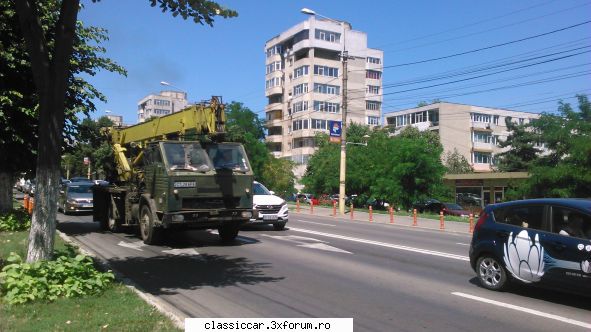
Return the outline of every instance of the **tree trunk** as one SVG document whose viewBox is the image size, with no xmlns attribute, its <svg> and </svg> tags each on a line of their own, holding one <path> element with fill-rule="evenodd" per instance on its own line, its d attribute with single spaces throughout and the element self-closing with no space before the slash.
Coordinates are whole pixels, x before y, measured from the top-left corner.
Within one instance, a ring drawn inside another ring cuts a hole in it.
<svg viewBox="0 0 591 332">
<path fill-rule="evenodd" d="M 1 171 L 0 174 L 0 213 L 5 212 L 12 210 L 12 194 L 13 178 L 11 173 L 5 171 Z"/>
<path fill-rule="evenodd" d="M 31 0 L 22 0 L 14 2 L 31 60 L 33 75 L 40 102 L 39 113 L 39 138 L 36 176 L 37 176 L 35 203 L 29 240 L 27 262 L 31 262 L 52 259 L 55 232 L 57 207 L 57 196 L 59 188 L 61 152 L 63 141 L 62 133 L 65 115 L 65 100 L 69 70 L 69 60 L 72 53 L 76 22 L 79 5 L 79 0 L 62 0 L 59 19 L 55 27 L 55 40 L 54 53 L 50 55 L 35 3 Z"/>
</svg>

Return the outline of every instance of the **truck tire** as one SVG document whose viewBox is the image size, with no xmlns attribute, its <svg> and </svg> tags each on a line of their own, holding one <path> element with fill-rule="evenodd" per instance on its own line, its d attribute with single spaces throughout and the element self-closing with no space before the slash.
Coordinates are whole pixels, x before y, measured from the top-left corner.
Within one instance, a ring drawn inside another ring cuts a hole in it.
<svg viewBox="0 0 591 332">
<path fill-rule="evenodd" d="M 106 217 L 107 221 L 106 225 L 108 230 L 114 233 L 117 233 L 122 231 L 121 223 L 118 217 L 116 216 L 115 211 L 115 207 L 114 207 L 112 202 L 108 202 L 110 203 L 107 203 L 107 213 Z"/>
<path fill-rule="evenodd" d="M 161 236 L 162 230 L 155 227 L 155 218 L 154 214 L 150 209 L 149 205 L 142 205 L 140 213 L 140 235 L 144 243 L 149 245 L 158 244 L 161 240 Z"/>
<path fill-rule="evenodd" d="M 218 232 L 221 242 L 225 243 L 229 243 L 234 241 L 238 234 L 239 230 L 240 227 L 235 225 L 227 225 L 219 228 L 218 227 Z"/>
</svg>

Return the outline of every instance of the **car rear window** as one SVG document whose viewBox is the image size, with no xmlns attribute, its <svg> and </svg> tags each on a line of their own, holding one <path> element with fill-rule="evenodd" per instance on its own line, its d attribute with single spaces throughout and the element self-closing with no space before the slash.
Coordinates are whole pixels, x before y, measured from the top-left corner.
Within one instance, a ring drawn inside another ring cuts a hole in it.
<svg viewBox="0 0 591 332">
<path fill-rule="evenodd" d="M 544 207 L 541 205 L 525 205 L 523 206 L 511 206 L 494 209 L 493 214 L 496 222 L 501 223 L 508 224 L 520 227 L 536 229 L 542 229 L 543 213 Z"/>
</svg>

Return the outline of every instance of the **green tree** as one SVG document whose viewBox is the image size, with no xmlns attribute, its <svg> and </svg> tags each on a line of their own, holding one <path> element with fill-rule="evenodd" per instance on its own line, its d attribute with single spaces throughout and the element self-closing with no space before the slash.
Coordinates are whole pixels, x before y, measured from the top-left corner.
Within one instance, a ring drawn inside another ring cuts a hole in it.
<svg viewBox="0 0 591 332">
<path fill-rule="evenodd" d="M 77 96 L 68 96 L 68 88 L 75 84 L 72 73 L 78 59 L 73 55 L 74 45 L 81 37 L 77 29 L 77 17 L 80 5 L 78 0 L 64 0 L 50 3 L 58 5 L 52 11 L 56 20 L 51 20 L 43 15 L 42 4 L 32 0 L 12 1 L 19 19 L 21 32 L 26 44 L 36 93 L 39 102 L 38 115 L 38 140 L 36 172 L 37 180 L 37 203 L 33 214 L 27 259 L 28 262 L 51 258 L 55 231 L 56 205 L 60 172 L 62 140 L 68 98 Z M 191 18 L 196 23 L 212 25 L 215 16 L 230 17 L 237 16 L 237 12 L 223 8 L 214 2 L 203 0 L 188 1 L 170 0 L 148 0 L 152 6 L 159 6 L 163 12 L 170 11 L 173 16 L 181 15 L 184 19 Z"/>
<path fill-rule="evenodd" d="M 225 106 L 226 114 L 226 128 L 230 140 L 240 140 L 245 133 L 249 133 L 256 139 L 261 140 L 265 138 L 264 127 L 262 121 L 258 118 L 257 114 L 252 111 L 242 103 L 234 101 Z"/>
<path fill-rule="evenodd" d="M 473 173 L 474 171 L 467 159 L 454 148 L 454 151 L 448 151 L 445 155 L 445 165 L 447 173 L 452 174 L 460 174 Z"/>
<path fill-rule="evenodd" d="M 573 110 L 569 103 L 559 102 L 558 115 L 550 114 L 544 114 L 537 120 L 532 123 L 532 127 L 543 139 L 547 152 L 528 168 L 530 176 L 523 186 L 514 191 L 512 198 L 523 197 L 574 197 L 591 198 L 591 107 L 587 95 L 578 95 L 578 111 Z"/>
<path fill-rule="evenodd" d="M 506 151 L 497 155 L 498 159 L 498 169 L 503 172 L 527 171 L 530 167 L 537 160 L 541 150 L 534 145 L 540 141 L 540 137 L 530 124 L 519 125 L 513 122 L 511 117 L 507 117 L 505 121 L 507 129 L 510 133 L 505 141 L 499 141 L 498 144 L 501 148 L 510 148 Z"/>
<path fill-rule="evenodd" d="M 294 185 L 295 181 L 293 171 L 294 164 L 291 160 L 279 158 L 271 157 L 263 167 L 262 181 L 266 186 L 272 190 L 278 195 L 282 197 L 286 197 L 295 192 Z"/>
</svg>

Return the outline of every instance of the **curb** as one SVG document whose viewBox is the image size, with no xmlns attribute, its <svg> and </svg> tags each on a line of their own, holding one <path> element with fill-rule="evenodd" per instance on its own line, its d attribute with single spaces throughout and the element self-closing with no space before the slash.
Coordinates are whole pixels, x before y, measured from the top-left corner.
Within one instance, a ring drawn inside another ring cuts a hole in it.
<svg viewBox="0 0 591 332">
<path fill-rule="evenodd" d="M 143 291 L 143 289 L 130 279 L 126 278 L 122 273 L 112 268 L 108 262 L 94 253 L 82 247 L 82 243 L 76 240 L 56 229 L 57 234 L 65 241 L 76 246 L 81 253 L 92 258 L 102 267 L 106 270 L 111 270 L 115 276 L 116 280 L 122 282 L 126 287 L 132 291 L 148 304 L 156 308 L 161 313 L 169 318 L 177 328 L 184 330 L 184 316 L 173 306 L 167 302 Z"/>
</svg>

